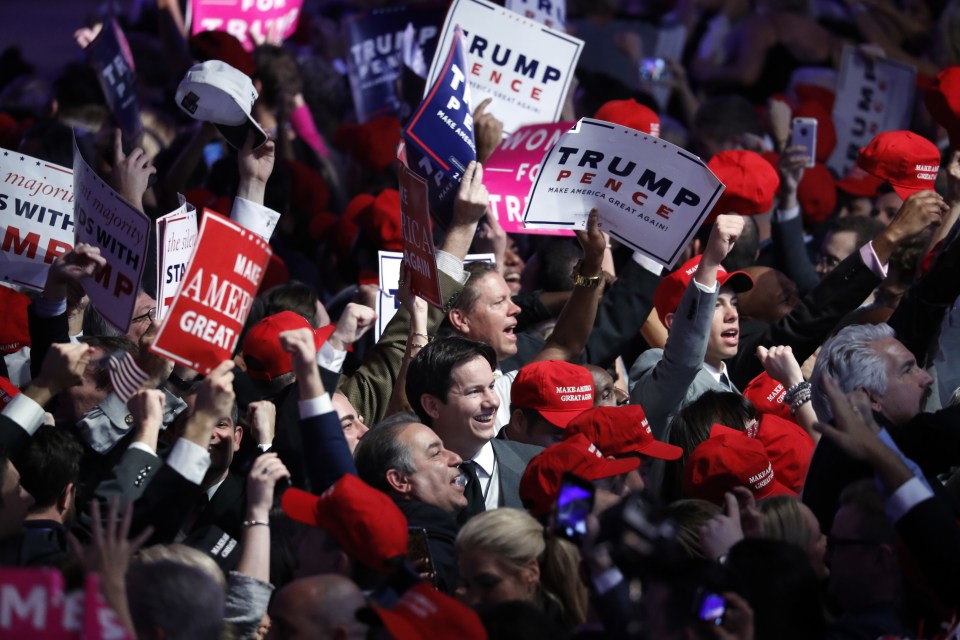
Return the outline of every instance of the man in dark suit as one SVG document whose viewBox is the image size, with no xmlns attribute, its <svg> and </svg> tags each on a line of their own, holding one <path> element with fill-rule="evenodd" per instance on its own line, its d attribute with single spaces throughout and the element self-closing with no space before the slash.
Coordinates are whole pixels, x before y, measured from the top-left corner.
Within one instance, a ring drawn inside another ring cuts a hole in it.
<svg viewBox="0 0 960 640">
<path fill-rule="evenodd" d="M 522 508 L 519 496 L 519 482 L 528 461 L 543 448 L 495 438 L 495 417 L 500 405 L 500 399 L 495 389 L 496 354 L 492 346 L 457 336 L 451 336 L 430 342 L 412 361 L 407 374 L 406 391 L 408 400 L 424 424 L 431 427 L 450 449 L 465 461 L 461 466 L 468 480 L 465 492 L 468 500 L 468 507 L 461 515 L 462 521 L 482 511 L 503 506 Z"/>
</svg>

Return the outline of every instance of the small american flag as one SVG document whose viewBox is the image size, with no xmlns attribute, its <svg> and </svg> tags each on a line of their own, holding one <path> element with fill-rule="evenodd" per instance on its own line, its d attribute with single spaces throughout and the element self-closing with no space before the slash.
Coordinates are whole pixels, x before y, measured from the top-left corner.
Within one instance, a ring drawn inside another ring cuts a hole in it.
<svg viewBox="0 0 960 640">
<path fill-rule="evenodd" d="M 131 354 L 125 351 L 119 351 L 111 354 L 109 361 L 109 376 L 114 391 L 125 404 L 132 395 L 138 391 L 150 376 L 139 365 Z"/>
</svg>

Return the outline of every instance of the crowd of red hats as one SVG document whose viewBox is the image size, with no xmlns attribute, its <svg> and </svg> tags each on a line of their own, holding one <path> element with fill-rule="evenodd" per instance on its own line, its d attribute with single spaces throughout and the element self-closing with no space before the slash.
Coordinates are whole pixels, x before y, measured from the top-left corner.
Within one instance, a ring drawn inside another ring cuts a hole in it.
<svg viewBox="0 0 960 640">
<path fill-rule="evenodd" d="M 960 602 L 960 277 L 960 9 L 955 3 L 848 0 L 799 4 L 494 1 L 531 19 L 542 13 L 584 46 L 559 122 L 594 117 L 671 143 L 724 184 L 701 225 L 688 230 L 671 269 L 605 232 L 603 210 L 572 237 L 503 231 L 480 175 L 503 138 L 502 95 L 484 103 L 469 120 L 478 159 L 459 174 L 454 215 L 432 229 L 442 309 L 417 298 L 405 266 L 398 281 L 382 252 L 406 251 L 400 171 L 410 78 L 427 74 L 400 52 L 400 40 L 433 40 L 444 24 L 420 25 L 422 3 L 302 1 L 294 34 L 279 42 L 280 20 L 257 41 L 235 37 L 233 27 L 192 33 L 189 2 L 136 3 L 137 11 L 77 26 L 77 56 L 54 71 L 37 70 L 17 45 L 0 55 L 0 168 L 10 153 L 69 174 L 79 153 L 115 193 L 154 220 L 183 204 L 230 218 L 273 248 L 231 358 L 210 369 L 158 349 L 157 265 L 147 265 L 126 332 L 118 329 L 84 292 L 113 268 L 99 247 L 79 242 L 22 266 L 45 248 L 38 234 L 21 234 L 13 222 L 37 214 L 5 188 L 19 176 L 0 173 L 0 637 L 146 638 L 589 638 L 791 640 L 958 637 Z M 109 81 L 97 75 L 88 46 L 115 20 L 130 45 L 142 133 L 121 136 Z M 359 17 L 408 15 L 410 27 L 358 44 L 348 24 Z M 363 74 L 383 71 L 392 69 L 379 110 L 362 111 Z M 866 84 L 853 107 L 849 88 L 859 68 Z M 68 621 L 63 586 L 85 619 Z M 355 62 L 375 49 L 384 58 L 363 71 Z M 814 121 L 810 150 L 793 135 Z M 869 112 L 849 127 L 853 108 Z M 883 112 L 904 110 L 896 125 Z"/>
</svg>

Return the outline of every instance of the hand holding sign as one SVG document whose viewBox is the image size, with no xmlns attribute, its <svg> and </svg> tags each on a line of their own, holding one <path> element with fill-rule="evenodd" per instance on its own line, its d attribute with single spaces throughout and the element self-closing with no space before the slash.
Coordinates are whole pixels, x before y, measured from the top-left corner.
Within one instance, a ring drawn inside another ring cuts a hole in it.
<svg viewBox="0 0 960 640">
<path fill-rule="evenodd" d="M 483 166 L 478 162 L 474 161 L 469 164 L 465 171 L 455 200 L 453 225 L 476 225 L 485 214 L 489 203 L 489 194 L 483 183 Z"/>
<path fill-rule="evenodd" d="M 486 162 L 489 157 L 500 144 L 503 137 L 503 123 L 492 114 L 485 112 L 486 107 L 493 101 L 492 97 L 484 100 L 475 110 L 473 114 L 474 132 L 477 160 L 482 163 Z"/>
<path fill-rule="evenodd" d="M 111 185 L 120 195 L 141 212 L 143 211 L 142 199 L 149 185 L 149 178 L 158 171 L 151 163 L 150 159 L 142 148 L 134 148 L 128 156 L 123 153 L 122 134 L 121 129 L 116 129 L 114 139 L 114 154 L 113 167 L 111 175 Z"/>
<path fill-rule="evenodd" d="M 599 216 L 597 209 L 592 209 L 588 215 L 587 226 L 586 230 L 576 230 L 575 233 L 580 244 L 584 251 L 584 256 L 580 271 L 581 275 L 588 274 L 599 274 L 602 268 L 602 263 L 608 240 L 600 230 Z"/>
<path fill-rule="evenodd" d="M 46 283 L 44 287 L 44 297 L 51 300 L 61 300 L 67 297 L 68 290 L 71 286 L 80 284 L 82 280 L 94 277 L 106 264 L 106 259 L 102 256 L 98 247 L 84 243 L 78 243 L 71 251 L 55 259 L 48 272 Z"/>
</svg>

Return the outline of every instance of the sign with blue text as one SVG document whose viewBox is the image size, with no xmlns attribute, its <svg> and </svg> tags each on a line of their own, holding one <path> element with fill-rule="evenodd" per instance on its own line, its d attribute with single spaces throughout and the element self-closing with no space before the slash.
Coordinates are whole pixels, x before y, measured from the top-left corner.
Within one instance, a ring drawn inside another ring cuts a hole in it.
<svg viewBox="0 0 960 640">
<path fill-rule="evenodd" d="M 104 24 L 100 32 L 86 50 L 92 65 L 96 71 L 99 82 L 109 107 L 126 141 L 132 144 L 143 130 L 137 94 L 137 88 L 133 57 L 123 31 L 114 19 L 110 18 Z"/>
<path fill-rule="evenodd" d="M 683 149 L 661 139 L 629 128 L 598 120 L 584 118 L 558 140 L 547 153 L 531 191 L 524 217 L 525 227 L 583 229 L 590 209 L 597 208 L 606 233 L 668 268 L 672 268 L 686 245 L 703 222 L 724 190 L 724 186 L 699 158 Z"/>
<path fill-rule="evenodd" d="M 470 61 L 466 73 L 477 104 L 487 98 L 494 98 L 488 111 L 502 121 L 507 136 L 523 125 L 556 122 L 560 117 L 583 45 L 583 41 L 529 19 L 485 0 L 454 0 L 447 15 L 438 46 L 438 51 L 447 51 L 459 24 L 466 37 L 466 58 Z M 439 55 L 434 57 L 427 80 L 429 87 L 441 73 L 444 63 Z"/>
</svg>

